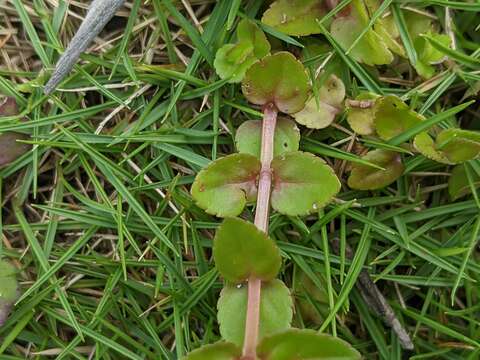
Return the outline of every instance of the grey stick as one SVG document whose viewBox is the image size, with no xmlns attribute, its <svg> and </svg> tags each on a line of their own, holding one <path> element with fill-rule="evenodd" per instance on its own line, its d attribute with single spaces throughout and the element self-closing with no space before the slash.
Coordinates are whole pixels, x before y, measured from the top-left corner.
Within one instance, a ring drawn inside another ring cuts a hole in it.
<svg viewBox="0 0 480 360">
<path fill-rule="evenodd" d="M 71 70 L 81 54 L 86 50 L 89 45 L 111 19 L 119 8 L 124 4 L 125 0 L 94 0 L 91 4 L 84 20 L 65 51 L 60 58 L 52 75 L 45 87 L 43 91 L 47 94 L 52 93 L 58 85 Z"/>
<path fill-rule="evenodd" d="M 400 322 L 389 304 L 374 282 L 371 280 L 370 276 L 366 270 L 362 270 L 359 275 L 356 286 L 364 300 L 377 315 L 382 318 L 387 325 L 391 327 L 396 334 L 402 347 L 407 350 L 414 350 L 414 345 L 409 335 Z M 338 256 L 340 252 L 340 241 L 336 237 L 332 242 L 334 251 Z M 345 250 L 346 254 L 345 254 L 348 259 L 353 259 L 353 250 L 347 245 Z"/>
</svg>

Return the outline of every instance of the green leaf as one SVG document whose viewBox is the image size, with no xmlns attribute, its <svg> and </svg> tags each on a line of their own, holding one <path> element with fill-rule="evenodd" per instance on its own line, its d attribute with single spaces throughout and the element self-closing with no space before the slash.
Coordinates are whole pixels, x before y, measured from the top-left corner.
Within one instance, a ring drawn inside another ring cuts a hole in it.
<svg viewBox="0 0 480 360">
<path fill-rule="evenodd" d="M 330 202 L 340 189 L 340 183 L 333 170 L 321 159 L 309 153 L 301 152 L 291 152 L 274 158 L 271 165 L 273 179 L 273 187 L 271 197 L 272 207 L 277 211 L 283 214 L 292 216 L 299 215 L 306 215 L 317 211 Z"/>
<path fill-rule="evenodd" d="M 216 266 L 223 277 L 228 281 L 236 283 L 246 281 L 248 278 L 253 277 L 266 281 L 274 279 L 278 273 L 281 263 L 281 259 L 279 250 L 274 241 L 265 233 L 259 230 L 254 224 L 238 218 L 227 218 L 218 229 L 214 240 L 213 253 Z"/>
<path fill-rule="evenodd" d="M 375 116 L 375 110 L 374 105 L 376 100 L 380 97 L 374 93 L 365 92 L 358 95 L 355 99 L 356 106 L 353 106 L 353 102 L 347 102 L 346 109 L 347 107 L 347 121 L 352 129 L 356 132 L 361 135 L 371 135 L 375 133 L 375 126 L 374 122 Z"/>
<path fill-rule="evenodd" d="M 430 136 L 427 132 L 423 132 L 415 136 L 413 144 L 414 146 L 421 154 L 430 159 L 438 162 L 448 164 L 453 164 L 446 156 L 443 152 L 437 151 L 434 140 Z"/>
<path fill-rule="evenodd" d="M 414 145 L 416 149 L 426 157 L 441 163 L 450 164 L 457 164 L 477 158 L 480 154 L 480 133 L 477 132 L 451 128 L 441 131 L 438 135 L 435 141 L 429 136 L 428 132 L 424 132 L 417 135 L 414 140 Z"/>
<path fill-rule="evenodd" d="M 436 139 L 437 148 L 442 150 L 446 155 L 449 160 L 455 163 L 459 163 L 474 159 L 480 154 L 480 132 L 478 132 L 451 128 L 453 129 L 446 129 L 439 133 Z"/>
<path fill-rule="evenodd" d="M 361 359 L 360 353 L 353 348 L 346 342 L 336 337 L 330 335 L 317 333 L 312 330 L 291 329 L 263 339 L 257 347 L 257 354 L 260 360 L 351 360 Z"/>
<path fill-rule="evenodd" d="M 313 96 L 308 100 L 304 108 L 300 111 L 293 115 L 297 122 L 308 127 L 308 128 L 319 129 L 327 127 L 332 123 L 336 116 L 342 109 L 342 103 L 345 96 L 345 87 L 341 79 L 332 74 L 321 86 L 318 91 L 318 105 L 317 103 L 317 99 Z"/>
<path fill-rule="evenodd" d="M 255 156 L 247 154 L 234 154 L 218 159 L 210 164 L 204 169 L 198 173 L 192 186 L 191 193 L 197 204 L 208 213 L 221 217 L 236 216 L 242 212 L 247 202 L 253 202 L 256 198 L 257 188 L 256 179 L 261 167 L 260 161 Z"/>
<path fill-rule="evenodd" d="M 270 51 L 270 44 L 267 40 L 265 35 L 261 29 L 253 22 L 247 19 L 243 19 L 239 24 L 237 28 L 237 32 L 238 44 L 227 44 L 221 47 L 217 52 L 214 62 L 214 66 L 218 75 L 223 79 L 229 79 L 228 82 L 233 83 L 237 83 L 242 81 L 248 68 L 259 59 L 267 55 Z"/>
<path fill-rule="evenodd" d="M 253 55 L 258 59 L 259 59 L 267 55 L 270 51 L 271 46 L 266 37 L 264 33 L 253 21 L 246 19 L 242 19 L 239 23 L 237 29 L 237 36 L 239 43 L 247 42 L 252 44 L 253 50 Z"/>
<path fill-rule="evenodd" d="M 16 276 L 16 272 L 13 266 L 5 260 L 0 260 L 0 327 L 3 325 L 7 318 L 9 312 L 18 295 L 18 286 Z"/>
<path fill-rule="evenodd" d="M 221 342 L 216 343 L 203 346 L 193 351 L 182 359 L 185 360 L 238 360 L 241 355 L 241 349 L 234 344 L 227 342 Z"/>
<path fill-rule="evenodd" d="M 271 4 L 269 8 L 264 14 L 262 18 L 263 23 L 289 35 L 302 36 L 313 34 L 317 34 L 321 32 L 316 20 L 320 20 L 327 12 L 327 9 L 323 1 L 313 0 L 277 0 Z"/>
<path fill-rule="evenodd" d="M 277 332 L 287 330 L 290 326 L 293 315 L 293 305 L 292 298 L 288 289 L 282 281 L 276 279 L 262 284 L 260 310 L 260 316 L 259 339 Z M 223 339 L 234 343 L 240 346 L 243 344 L 244 338 L 248 290 L 246 284 L 237 285 L 229 284 L 222 290 L 218 304 L 218 319 L 220 326 L 220 332 Z"/>
<path fill-rule="evenodd" d="M 353 45 L 357 38 L 369 21 L 368 13 L 362 0 L 353 0 L 348 8 L 350 12 L 341 13 L 339 17 L 332 22 L 330 30 L 331 34 L 344 49 L 348 49 Z M 365 34 L 349 52 L 352 58 L 359 62 L 369 65 L 375 65 L 388 64 L 392 62 L 394 58 L 383 38 L 375 30 L 369 29 Z"/>
<path fill-rule="evenodd" d="M 251 66 L 247 72 L 242 84 L 242 91 L 246 98 L 251 102 L 258 105 L 274 104 L 279 111 L 290 114 L 299 111 L 303 108 L 308 97 L 309 86 L 306 72 L 302 64 L 289 52 L 279 52 L 275 54 L 268 56 Z"/>
<path fill-rule="evenodd" d="M 433 39 L 448 48 L 450 44 L 450 39 L 447 35 L 437 34 L 429 32 L 428 37 L 418 36 L 414 41 L 414 45 L 417 55 L 417 63 L 415 64 L 415 68 L 419 75 L 427 79 L 428 79 L 435 75 L 436 71 L 436 67 L 434 65 L 438 64 L 446 58 L 445 54 L 435 48 L 428 39 Z"/>
<path fill-rule="evenodd" d="M 377 149 L 370 152 L 361 158 L 385 168 L 381 170 L 361 164 L 353 164 L 351 173 L 348 179 L 348 186 L 353 189 L 364 190 L 373 190 L 382 188 L 389 185 L 399 178 L 404 173 L 404 165 L 402 164 L 400 154 L 395 152 L 381 149 Z"/>
<path fill-rule="evenodd" d="M 237 130 L 235 139 L 237 150 L 241 153 L 245 153 L 253 155 L 260 159 L 261 141 L 262 121 L 258 120 L 252 120 L 242 123 Z M 298 128 L 292 120 L 285 118 L 279 118 L 275 129 L 274 142 L 274 156 L 280 155 L 287 152 L 296 151 L 299 149 L 300 133 Z"/>
<path fill-rule="evenodd" d="M 454 201 L 472 192 L 472 189 L 469 183 L 465 167 L 466 165 L 462 164 L 454 167 L 448 182 L 448 189 L 450 197 Z M 475 171 L 471 171 L 472 178 L 474 187 L 476 188 L 480 187 L 480 176 Z"/>
<path fill-rule="evenodd" d="M 377 100 L 374 107 L 375 115 L 375 119 L 374 121 L 376 132 L 382 139 L 387 140 L 396 136 L 424 120 L 423 116 L 411 110 L 404 102 L 394 95 L 389 95 Z"/>
</svg>

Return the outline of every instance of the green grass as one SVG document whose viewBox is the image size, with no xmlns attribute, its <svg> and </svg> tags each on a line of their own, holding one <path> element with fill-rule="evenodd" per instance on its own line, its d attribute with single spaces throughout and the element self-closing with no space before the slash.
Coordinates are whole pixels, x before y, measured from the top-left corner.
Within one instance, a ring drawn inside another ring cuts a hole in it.
<svg viewBox="0 0 480 360">
<path fill-rule="evenodd" d="M 219 339 L 215 307 L 222 284 L 211 258 L 212 238 L 220 220 L 205 213 L 193 203 L 189 190 L 195 174 L 214 159 L 234 152 L 234 130 L 245 120 L 259 117 L 259 109 L 248 104 L 238 87 L 217 78 L 212 66 L 216 50 L 231 39 L 230 31 L 241 17 L 261 18 L 262 1 L 129 1 L 53 96 L 45 97 L 40 86 L 47 79 L 44 69 L 52 67 L 79 24 L 89 2 L 54 2 L 11 0 L 0 6 L 0 93 L 15 97 L 22 111 L 20 117 L 0 118 L 0 132 L 17 131 L 30 134 L 34 150 L 0 170 L 0 253 L 18 268 L 22 294 L 6 324 L 0 330 L 0 359 L 177 359 L 199 346 Z M 344 186 L 337 200 L 317 215 L 301 219 L 271 214 L 271 235 L 279 244 L 284 262 L 280 276 L 291 289 L 300 289 L 294 274 L 302 270 L 316 286 L 324 286 L 327 295 L 324 304 L 299 290 L 292 292 L 296 303 L 295 326 L 315 328 L 344 338 L 369 359 L 401 359 L 406 356 L 393 332 L 376 317 L 354 287 L 361 269 L 367 269 L 416 343 L 411 359 L 478 359 L 480 355 L 480 255 L 477 244 L 480 226 L 479 203 L 472 176 L 480 170 L 478 159 L 467 166 L 473 193 L 452 203 L 446 187 L 451 167 L 430 161 L 402 144 L 432 125 L 479 129 L 479 105 L 463 95 L 479 83 L 480 61 L 478 23 L 479 1 L 393 1 L 391 7 L 379 9 L 375 16 L 391 10 L 402 30 L 401 6 L 419 6 L 432 14 L 445 26 L 445 11 L 450 11 L 457 49 L 446 49 L 450 59 L 439 67 L 438 79 L 423 81 L 412 70 L 400 74 L 395 65 L 369 68 L 357 63 L 328 33 L 324 34 L 342 63 L 348 99 L 364 88 L 380 94 L 398 94 L 428 119 L 388 142 L 353 136 L 343 115 L 337 118 L 335 125 L 320 131 L 302 130 L 302 150 L 318 154 L 332 165 Z M 396 183 L 379 191 L 351 191 L 346 185 L 349 163 L 365 163 L 360 157 L 365 148 L 385 148 L 403 151 L 407 171 Z M 304 39 L 287 36 L 267 26 L 263 27 L 277 46 L 299 52 Z M 298 303 L 306 298 L 327 321 L 314 323 L 300 313 Z M 333 252 L 329 241 L 334 237 L 353 248 L 355 256 L 350 260 Z M 409 59 L 417 58 L 406 32 L 401 33 Z M 190 4 L 196 17 L 195 22 L 183 4 Z M 244 215 L 251 220 L 253 212 L 250 206 Z M 435 48 L 444 46 L 427 37 Z M 136 17 L 127 18 L 130 11 L 136 12 Z"/>
</svg>

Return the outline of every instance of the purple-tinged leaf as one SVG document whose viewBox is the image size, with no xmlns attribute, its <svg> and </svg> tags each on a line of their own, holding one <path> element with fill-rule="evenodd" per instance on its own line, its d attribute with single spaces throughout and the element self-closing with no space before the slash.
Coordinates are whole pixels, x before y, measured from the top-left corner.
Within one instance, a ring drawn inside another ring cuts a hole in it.
<svg viewBox="0 0 480 360">
<path fill-rule="evenodd" d="M 302 64 L 290 52 L 279 52 L 273 55 L 267 56 L 250 67 L 242 83 L 242 91 L 246 98 L 251 102 L 258 105 L 274 104 L 279 111 L 290 114 L 300 111 L 303 108 L 308 97 L 309 88 L 308 79 L 305 69 Z"/>
<path fill-rule="evenodd" d="M 401 161 L 401 155 L 395 152 L 381 149 L 377 149 L 369 152 L 361 158 L 371 163 L 375 164 L 384 168 L 384 170 L 382 170 L 365 165 L 356 163 L 352 165 L 352 170 L 348 179 L 348 186 L 353 189 L 362 190 L 373 190 L 385 187 L 397 180 L 404 173 L 404 166 Z"/>
</svg>

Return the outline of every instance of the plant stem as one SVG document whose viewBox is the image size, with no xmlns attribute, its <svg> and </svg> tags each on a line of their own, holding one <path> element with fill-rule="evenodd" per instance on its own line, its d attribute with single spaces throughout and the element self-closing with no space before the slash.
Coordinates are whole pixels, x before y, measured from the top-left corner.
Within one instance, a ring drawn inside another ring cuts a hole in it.
<svg viewBox="0 0 480 360">
<path fill-rule="evenodd" d="M 263 108 L 264 115 L 262 127 L 261 154 L 261 169 L 259 177 L 257 200 L 256 210 L 254 224 L 261 230 L 268 233 L 268 226 L 270 202 L 271 182 L 272 184 L 271 162 L 273 158 L 274 140 L 274 136 L 277 118 L 277 110 L 273 104 L 268 104 Z M 245 330 L 245 336 L 242 360 L 252 360 L 256 359 L 256 348 L 258 340 L 260 313 L 261 285 L 261 280 L 253 277 L 248 280 L 248 289 L 247 308 Z"/>
</svg>

